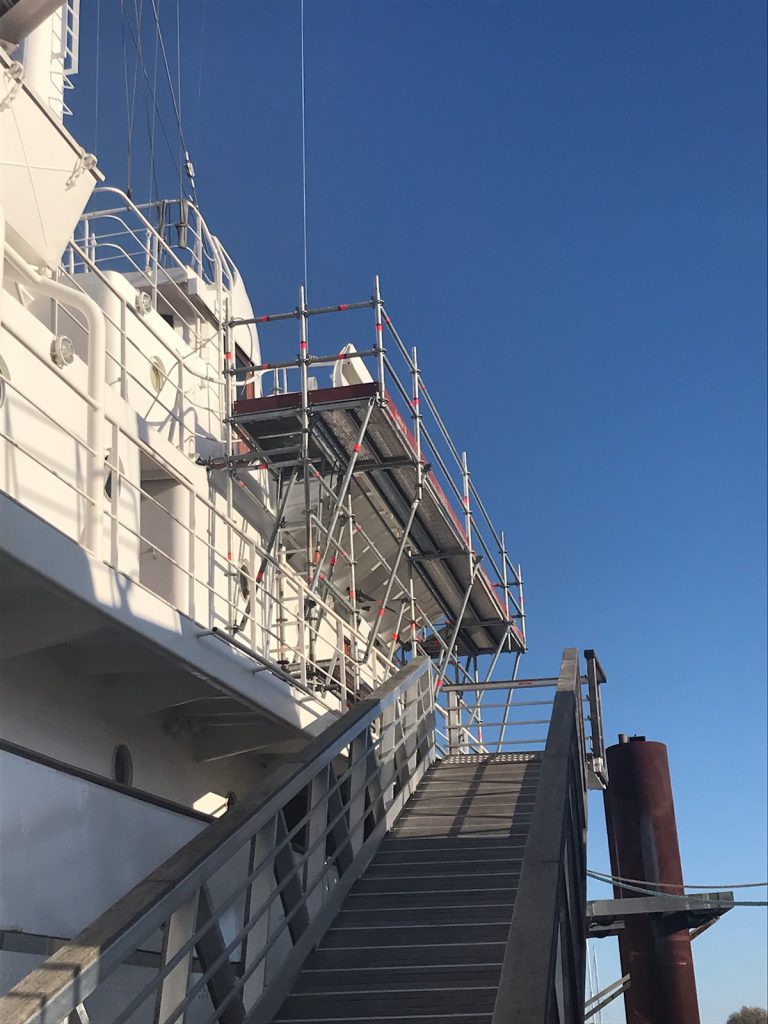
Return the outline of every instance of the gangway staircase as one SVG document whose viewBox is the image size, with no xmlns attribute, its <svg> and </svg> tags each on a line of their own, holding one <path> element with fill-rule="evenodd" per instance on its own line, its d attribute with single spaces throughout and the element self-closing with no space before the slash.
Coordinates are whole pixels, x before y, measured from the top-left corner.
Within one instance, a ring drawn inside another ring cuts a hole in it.
<svg viewBox="0 0 768 1024">
<path fill-rule="evenodd" d="M 221 818 L 209 826 L 0 999 L 0 1024 L 267 1024 L 271 1021 L 354 1022 L 388 1021 L 463 1024 L 560 1024 L 583 1021 L 586 950 L 586 792 L 600 771 L 594 659 L 582 678 L 576 650 L 568 649 L 555 679 L 509 681 L 509 687 L 550 686 L 554 689 L 545 748 L 538 751 L 495 751 L 451 717 L 456 695 L 437 693 L 428 658 L 410 661 L 372 695 L 364 699 Z M 440 744 L 439 718 L 447 720 L 447 749 Z M 584 715 L 583 685 L 587 684 L 590 714 Z"/>
</svg>

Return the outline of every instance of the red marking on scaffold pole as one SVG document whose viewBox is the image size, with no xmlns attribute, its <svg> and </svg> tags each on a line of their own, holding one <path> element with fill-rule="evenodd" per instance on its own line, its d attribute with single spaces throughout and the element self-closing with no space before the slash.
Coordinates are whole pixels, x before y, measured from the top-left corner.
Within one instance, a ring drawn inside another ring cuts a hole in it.
<svg viewBox="0 0 768 1024">
<path fill-rule="evenodd" d="M 341 304 L 337 306 L 337 310 L 339 311 L 343 311 L 348 309 L 348 305 L 346 304 Z"/>
<path fill-rule="evenodd" d="M 419 399 L 418 396 L 413 398 L 411 403 L 414 407 L 418 407 L 419 403 Z"/>
<path fill-rule="evenodd" d="M 265 370 L 270 368 L 272 364 L 267 363 L 263 363 L 259 369 L 263 369 Z"/>
<path fill-rule="evenodd" d="M 357 532 L 363 532 L 363 528 L 361 525 L 357 524 L 356 524 L 355 528 Z"/>
<path fill-rule="evenodd" d="M 325 574 L 321 573 L 319 578 L 320 578 L 321 581 L 325 581 L 326 578 Z"/>
<path fill-rule="evenodd" d="M 440 689 L 439 688 L 443 685 L 443 680 L 441 679 L 437 679 L 436 682 L 436 688 Z"/>
<path fill-rule="evenodd" d="M 359 453 L 362 449 L 362 448 L 361 444 L 357 443 L 356 443 L 353 450 L 357 453 Z"/>
<path fill-rule="evenodd" d="M 348 595 L 351 601 L 357 600 L 356 599 L 356 591 L 352 590 L 349 590 Z"/>
<path fill-rule="evenodd" d="M 393 633 L 392 636 L 392 640 L 396 642 L 399 640 L 399 634 L 397 633 Z"/>
<path fill-rule="evenodd" d="M 256 577 L 256 581 L 257 583 L 261 583 L 263 579 L 264 575 L 264 572 L 260 570 L 257 574 Z"/>
<path fill-rule="evenodd" d="M 300 349 L 305 350 L 307 349 L 307 341 L 302 340 L 299 344 Z"/>
<path fill-rule="evenodd" d="M 227 557 L 230 562 L 232 559 L 232 552 L 230 551 L 227 553 Z"/>
<path fill-rule="evenodd" d="M 225 352 L 225 357 L 227 360 L 231 360 L 233 357 L 232 353 L 230 352 Z"/>
<path fill-rule="evenodd" d="M 331 566 L 335 566 L 337 560 L 336 556 L 332 556 L 329 563 Z"/>
<path fill-rule="evenodd" d="M 263 315 L 257 318 L 257 322 L 268 322 L 272 319 L 270 315 Z"/>
<path fill-rule="evenodd" d="M 385 609 L 382 605 L 382 607 L 380 607 L 378 611 L 378 615 L 379 617 L 383 617 L 385 613 Z"/>
<path fill-rule="evenodd" d="M 376 326 L 376 330 L 379 332 L 383 331 L 383 325 L 379 323 L 377 323 Z"/>
<path fill-rule="evenodd" d="M 317 548 L 314 553 L 314 559 L 315 563 L 319 563 L 320 561 L 320 550 L 321 549 Z"/>
</svg>

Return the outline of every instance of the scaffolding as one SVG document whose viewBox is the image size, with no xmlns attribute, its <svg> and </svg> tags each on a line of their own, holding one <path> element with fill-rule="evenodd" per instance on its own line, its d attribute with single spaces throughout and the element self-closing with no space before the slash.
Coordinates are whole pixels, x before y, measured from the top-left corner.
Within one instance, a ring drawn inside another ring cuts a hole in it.
<svg viewBox="0 0 768 1024">
<path fill-rule="evenodd" d="M 226 420 L 226 455 L 205 461 L 210 469 L 227 471 L 229 498 L 241 475 L 255 469 L 268 471 L 277 512 L 255 582 L 266 587 L 265 574 L 272 560 L 289 566 L 307 582 L 299 618 L 306 626 L 309 661 L 324 688 L 331 674 L 318 665 L 314 650 L 328 606 L 350 625 L 348 636 L 339 637 L 347 678 L 338 682 L 358 695 L 367 689 L 365 667 L 374 651 L 400 663 L 424 653 L 435 663 L 437 685 L 488 683 L 503 653 L 515 656 L 513 677 L 526 646 L 522 570 L 508 556 L 503 532 L 497 532 L 472 479 L 466 454 L 456 447 L 422 377 L 416 348 L 407 349 L 384 305 L 377 277 L 370 300 L 309 309 L 303 287 L 295 310 L 226 322 L 224 368 L 230 413 Z M 229 332 L 248 323 L 263 326 L 291 320 L 298 323 L 298 353 L 294 359 L 256 364 L 239 358 Z M 372 312 L 373 343 L 359 350 L 350 343 L 333 355 L 314 355 L 309 349 L 309 325 L 313 317 L 367 310 Z M 331 369 L 331 386 L 321 387 L 313 373 L 320 368 Z M 284 669 L 292 673 L 298 668 L 280 657 Z M 480 719 L 479 702 L 471 713 L 474 721 Z M 481 674 L 480 658 L 488 659 Z"/>
</svg>

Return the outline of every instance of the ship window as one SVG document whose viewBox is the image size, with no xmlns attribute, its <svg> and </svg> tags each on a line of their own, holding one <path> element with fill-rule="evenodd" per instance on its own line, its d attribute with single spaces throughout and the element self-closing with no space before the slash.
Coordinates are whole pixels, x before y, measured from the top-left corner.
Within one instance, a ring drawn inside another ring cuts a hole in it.
<svg viewBox="0 0 768 1024">
<path fill-rule="evenodd" d="M 166 375 L 164 366 L 159 357 L 154 357 L 150 362 L 150 380 L 151 386 L 155 394 L 159 394 L 163 387 L 166 380 Z"/>
<path fill-rule="evenodd" d="M 133 773 L 133 763 L 131 754 L 127 746 L 121 744 L 115 748 L 113 759 L 113 777 L 116 782 L 123 785 L 128 786 L 132 785 Z"/>
<path fill-rule="evenodd" d="M 6 381 L 10 381 L 10 374 L 7 365 L 4 360 L 0 356 L 0 408 L 4 405 L 7 394 Z"/>
</svg>

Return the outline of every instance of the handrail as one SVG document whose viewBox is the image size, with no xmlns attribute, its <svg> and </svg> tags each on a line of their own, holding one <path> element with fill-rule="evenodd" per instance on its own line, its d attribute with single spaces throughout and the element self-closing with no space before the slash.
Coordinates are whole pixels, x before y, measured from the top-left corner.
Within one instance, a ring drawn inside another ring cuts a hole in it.
<svg viewBox="0 0 768 1024">
<path fill-rule="evenodd" d="M 156 977 L 117 1016 L 125 1020 L 145 997 L 157 996 L 158 1017 L 168 1024 L 181 1019 L 194 992 L 207 983 L 215 1011 L 207 1020 L 242 1021 L 255 1005 L 259 1020 L 267 1020 L 281 1001 L 310 950 L 335 914 L 343 897 L 368 864 L 383 834 L 391 825 L 434 756 L 434 719 L 428 658 L 407 664 L 380 688 L 314 739 L 296 759 L 277 770 L 250 795 L 198 835 L 0 999 L 1 1024 L 59 1024 L 162 926 L 165 933 L 161 967 Z M 293 947 L 267 985 L 264 980 L 266 958 L 280 935 L 289 935 Z M 225 946 L 219 921 L 233 905 L 245 912 L 246 926 Z M 225 866 L 236 875 L 246 862 L 246 876 L 234 890 L 229 877 L 226 897 L 216 900 L 217 873 Z M 286 806 L 303 792 L 307 792 L 306 813 L 295 824 Z M 276 897 L 282 900 L 285 920 L 275 936 L 269 910 Z M 190 964 L 195 950 L 204 975 L 188 992 Z M 349 767 L 338 777 L 334 764 L 346 755 Z M 232 971 L 231 957 L 241 951 L 238 976 Z M 327 842 L 333 845 L 332 869 L 326 858 Z M 297 842 L 306 849 L 300 857 L 296 851 Z"/>
<path fill-rule="evenodd" d="M 565 649 L 563 657 L 532 818 L 524 855 L 492 1022 L 498 1024 L 534 1021 L 538 1024 L 582 1024 L 584 1017 L 586 958 L 586 803 L 587 791 L 583 736 L 583 721 L 578 653 L 576 649 Z"/>
</svg>

